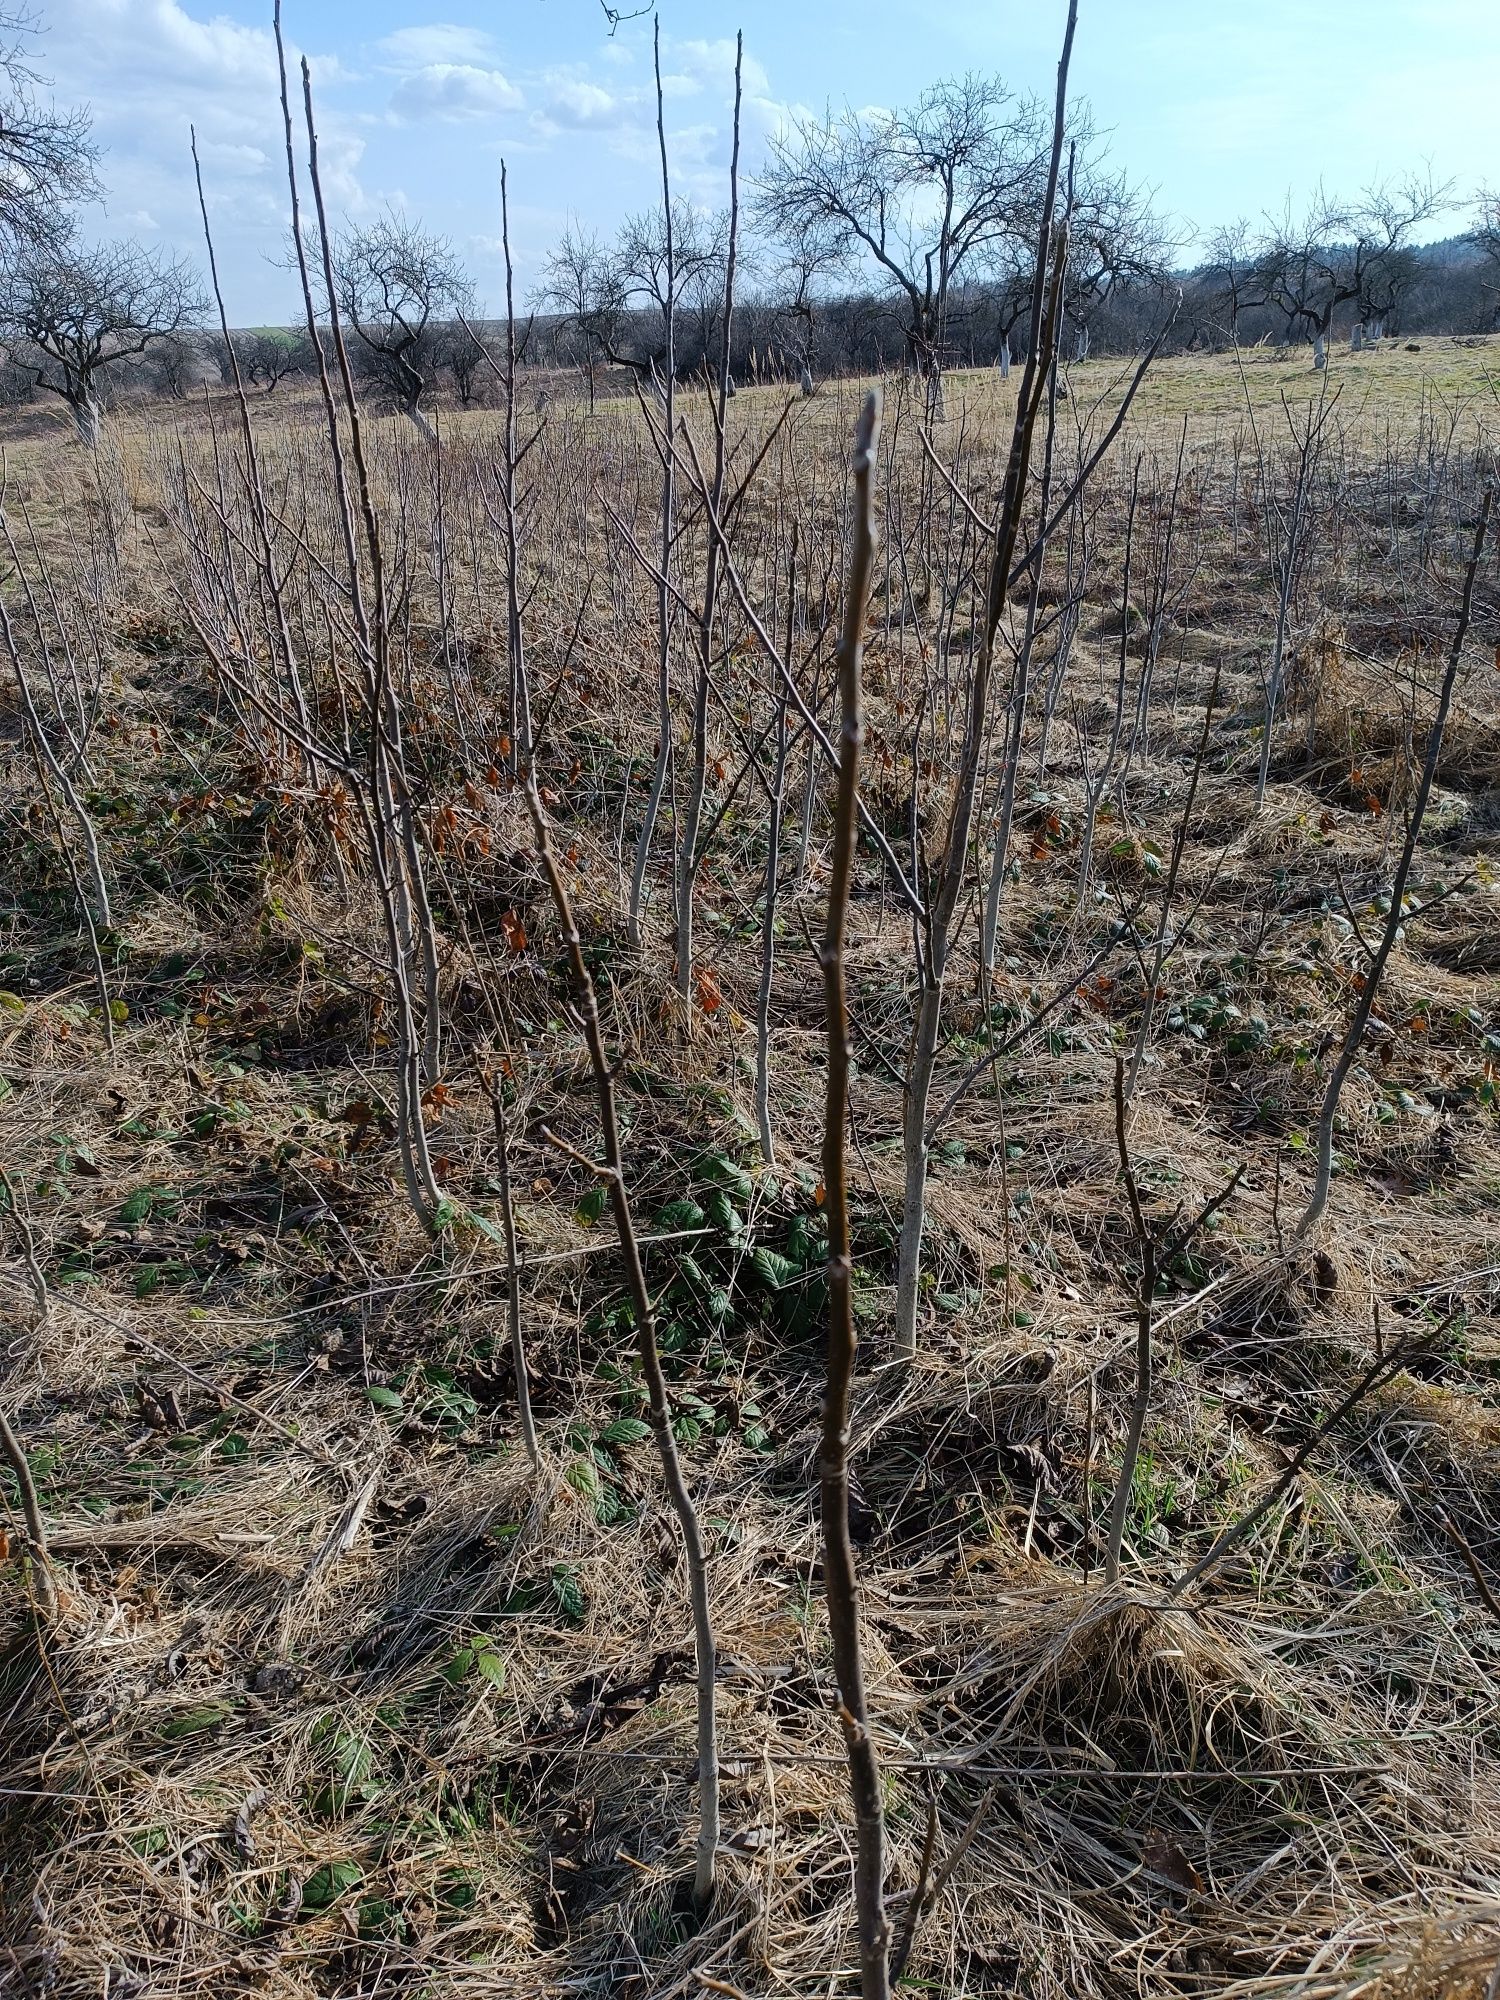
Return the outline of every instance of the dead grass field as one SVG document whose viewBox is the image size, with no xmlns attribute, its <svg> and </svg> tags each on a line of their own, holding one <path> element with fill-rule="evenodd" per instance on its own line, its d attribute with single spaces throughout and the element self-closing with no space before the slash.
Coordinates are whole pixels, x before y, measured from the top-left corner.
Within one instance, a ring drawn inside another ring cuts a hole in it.
<svg viewBox="0 0 1500 2000">
<path fill-rule="evenodd" d="M 453 577 L 433 557 L 430 453 L 383 420 L 371 427 L 381 503 L 398 553 L 408 714 L 431 842 L 448 1029 L 443 1085 L 427 1104 L 440 1178 L 455 1204 L 435 1239 L 413 1220 L 394 1169 L 388 1005 L 372 899 L 341 859 L 339 807 L 269 765 L 216 682 L 182 610 L 187 461 L 213 462 L 203 411 L 122 412 L 107 494 L 60 432 L 24 425 L 6 447 L 23 571 L 43 552 L 78 643 L 101 676 L 85 777 L 115 920 L 104 937 L 116 1046 L 107 1048 L 76 903 L 11 688 L 0 685 L 0 1397 L 26 1448 L 54 1552 L 63 1613 L 43 1638 L 31 1615 L 17 1522 L 0 1566 L 0 1992 L 127 1995 L 776 1997 L 856 1992 L 850 1816 L 818 1578 L 823 800 L 794 866 L 805 766 L 792 765 L 772 1013 L 775 1167 L 761 1159 L 752 1109 L 765 815 L 755 784 L 730 800 L 700 884 L 699 956 L 709 981 L 685 1022 L 673 983 L 664 855 L 640 951 L 629 946 L 625 827 L 656 745 L 651 591 L 609 524 L 649 522 L 657 473 L 633 401 L 591 420 L 559 395 L 541 449 L 526 539 L 542 775 L 619 1056 L 631 1187 L 659 1300 L 677 1431 L 710 1542 L 726 1761 L 723 1876 L 701 1922 L 686 1895 L 695 1817 L 687 1585 L 641 1410 L 620 1264 L 578 1163 L 541 1136 L 544 1123 L 590 1153 L 596 1129 L 587 1065 L 563 1012 L 556 927 L 503 769 L 504 605 L 496 595 L 485 459 L 498 421 L 447 416 Z M 1265 806 L 1253 802 L 1275 601 L 1248 466 L 1245 384 L 1269 434 L 1307 369 L 1249 356 L 1164 362 L 1106 467 L 1094 564 L 1042 771 L 1029 725 L 993 980 L 966 945 L 950 987 L 939 1095 L 981 1064 L 934 1148 L 921 1355 L 914 1366 L 890 1352 L 911 928 L 872 851 L 860 857 L 850 952 L 857 1058 L 851 1157 L 862 1337 L 856 1520 L 872 1707 L 886 1769 L 890 1895 L 898 1925 L 930 1823 L 949 1852 L 980 1807 L 972 1839 L 917 1936 L 904 1991 L 1078 1999 L 1218 1993 L 1466 1999 L 1492 1993 L 1500 1959 L 1500 592 L 1491 540 L 1406 922 L 1342 1103 L 1336 1178 L 1317 1263 L 1282 1259 L 1310 1180 L 1310 1135 L 1331 1052 L 1364 974 L 1455 613 L 1461 550 L 1500 415 L 1500 348 L 1428 341 L 1336 358 L 1340 484 L 1314 545 L 1292 620 L 1291 674 Z M 867 654 L 866 790 L 880 821 L 934 839 L 955 714 L 942 620 L 953 531 L 897 389 L 887 407 L 887 525 Z M 1134 1251 L 1115 1152 L 1112 1075 L 1150 1012 L 1131 1137 L 1150 1215 L 1193 1215 L 1243 1165 L 1235 1191 L 1158 1285 L 1158 1372 L 1127 1513 L 1123 1592 L 1103 1588 L 1102 1538 L 1131 1399 Z M 747 510 L 742 557 L 768 602 L 781 523 L 805 521 L 802 613 L 814 631 L 840 573 L 844 469 L 857 385 L 798 406 Z M 1120 536 L 1139 457 L 1153 504 L 1141 548 L 1167 564 L 1167 639 L 1133 756 L 1101 804 L 1094 875 L 1078 895 L 1077 857 L 1121 646 Z M 517 1441 L 481 989 L 498 995 L 541 1468 Z M 965 490 L 992 498 L 1011 388 L 956 376 L 938 443 Z M 277 506 L 323 533 L 311 410 L 258 406 Z M 1172 1586 L 1275 1481 L 1380 1353 L 1410 1351 L 1401 1367 L 1328 1430 L 1276 1504 L 1189 1592 Z M 770 715 L 755 652 L 733 633 L 709 803 L 726 797 L 743 741 Z M 1072 371 L 1065 424 L 1105 396 L 1120 370 L 1102 361 Z M 738 431 L 761 438 L 780 393 L 748 390 L 731 406 Z M 1188 420 L 1179 539 L 1163 556 L 1166 490 Z M 1165 861 L 1184 826 L 1176 905 L 1163 912 Z"/>
</svg>

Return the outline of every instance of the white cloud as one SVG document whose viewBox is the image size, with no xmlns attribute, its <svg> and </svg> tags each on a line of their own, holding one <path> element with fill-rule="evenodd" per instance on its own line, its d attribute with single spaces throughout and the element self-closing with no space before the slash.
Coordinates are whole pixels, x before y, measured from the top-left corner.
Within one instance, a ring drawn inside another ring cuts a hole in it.
<svg viewBox="0 0 1500 2000">
<path fill-rule="evenodd" d="M 649 39 L 604 41 L 560 27 L 524 65 L 511 35 L 441 20 L 381 34 L 367 23 L 375 8 L 319 8 L 328 41 L 308 54 L 314 80 L 323 189 L 332 216 L 365 220 L 403 189 L 414 214 L 494 263 L 480 238 L 493 232 L 493 159 L 476 176 L 476 149 L 488 155 L 502 139 L 518 203 L 530 193 L 546 202 L 526 228 L 512 207 L 513 240 L 522 272 L 574 206 L 608 234 L 624 212 L 655 200 L 658 173 Z M 202 259 L 202 236 L 189 158 L 189 126 L 195 126 L 215 246 L 232 316 L 259 325 L 293 307 L 288 281 L 278 261 L 289 215 L 270 1 L 252 8 L 250 0 L 44 0 L 48 33 L 39 53 L 61 104 L 91 103 L 109 200 L 82 220 L 91 235 L 136 234 Z M 690 200 L 722 202 L 734 64 L 733 41 L 663 39 L 666 86 L 686 128 L 668 130 L 674 168 Z M 746 54 L 746 137 L 768 122 L 757 101 L 763 72 Z M 299 48 L 287 47 L 299 166 L 307 154 L 301 127 Z M 452 11 L 486 17 L 470 0 L 446 0 Z"/>
<path fill-rule="evenodd" d="M 736 52 L 736 44 L 731 38 L 715 39 L 670 40 L 667 46 L 674 73 L 663 77 L 664 94 L 687 95 L 712 87 L 732 102 Z M 769 90 L 768 78 L 762 64 L 747 50 L 741 64 L 742 91 L 745 97 L 764 96 Z"/>
<path fill-rule="evenodd" d="M 399 29 L 381 39 L 375 46 L 377 53 L 398 68 L 419 70 L 444 64 L 488 66 L 494 59 L 494 43 L 489 35 L 479 30 L 459 25 L 440 23 Z"/>
<path fill-rule="evenodd" d="M 60 104 L 88 103 L 101 149 L 107 203 L 81 219 L 87 234 L 151 233 L 201 260 L 202 236 L 190 161 L 190 127 L 196 131 L 216 249 L 231 282 L 231 309 L 238 307 L 240 284 L 253 318 L 263 320 L 281 280 L 267 278 L 266 252 L 274 253 L 286 226 L 287 199 L 274 39 L 268 30 L 207 13 L 214 0 L 48 0 L 40 55 Z M 333 209 L 358 213 L 370 207 L 357 173 L 364 145 L 343 113 L 340 98 L 349 77 L 333 54 L 309 54 L 317 86 L 323 187 Z M 300 49 L 287 48 L 292 91 L 300 95 Z"/>
<path fill-rule="evenodd" d="M 257 145 L 219 140 L 200 141 L 199 150 L 200 161 L 207 176 L 260 176 L 271 166 L 271 157 L 265 149 Z"/>
<path fill-rule="evenodd" d="M 520 108 L 524 101 L 522 94 L 500 70 L 467 63 L 431 63 L 406 76 L 390 99 L 391 109 L 399 119 L 414 120 L 426 118 L 465 119 L 490 116 Z"/>
<path fill-rule="evenodd" d="M 541 120 L 564 129 L 607 129 L 617 126 L 625 117 L 634 116 L 637 106 L 633 96 L 610 92 L 595 84 L 575 79 L 562 79 L 553 83 Z"/>
</svg>

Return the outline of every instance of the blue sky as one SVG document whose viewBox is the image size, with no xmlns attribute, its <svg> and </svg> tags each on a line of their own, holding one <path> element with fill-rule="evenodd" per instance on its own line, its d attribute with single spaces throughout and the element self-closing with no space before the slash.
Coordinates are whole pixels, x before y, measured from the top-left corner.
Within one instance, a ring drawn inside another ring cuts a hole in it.
<svg viewBox="0 0 1500 2000">
<path fill-rule="evenodd" d="M 1127 168 L 1187 230 L 1304 198 L 1321 179 L 1338 192 L 1427 164 L 1467 202 L 1479 181 L 1500 182 L 1500 7 L 1495 0 L 1082 0 L 1074 76 Z M 454 238 L 489 303 L 498 298 L 498 161 L 509 163 L 513 242 L 524 283 L 571 216 L 603 232 L 654 196 L 649 19 L 623 23 L 612 38 L 595 0 L 284 0 L 287 37 L 312 59 L 332 203 L 356 218 L 399 204 Z M 41 0 L 42 55 L 61 99 L 91 103 L 111 198 L 90 229 L 194 250 L 200 242 L 188 160 L 188 123 L 196 119 L 231 316 L 241 324 L 286 317 L 291 301 L 274 257 L 286 207 L 268 0 Z M 670 144 L 678 186 L 705 205 L 724 199 L 734 29 L 746 33 L 746 163 L 752 167 L 769 131 L 793 110 L 901 104 L 937 77 L 971 68 L 998 71 L 1019 88 L 1049 88 L 1064 6 L 1051 0 L 748 0 L 737 9 L 700 0 L 662 0 Z M 1461 208 L 1439 233 L 1463 226 Z"/>
</svg>

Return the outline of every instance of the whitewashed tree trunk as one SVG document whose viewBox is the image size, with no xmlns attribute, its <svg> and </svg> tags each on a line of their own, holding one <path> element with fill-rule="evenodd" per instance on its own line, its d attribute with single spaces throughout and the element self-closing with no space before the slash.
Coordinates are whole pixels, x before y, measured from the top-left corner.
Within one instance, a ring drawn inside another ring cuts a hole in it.
<svg viewBox="0 0 1500 2000">
<path fill-rule="evenodd" d="M 811 397 L 814 392 L 814 381 L 809 367 L 805 363 L 801 368 L 799 381 L 801 392 L 804 397 Z"/>
<path fill-rule="evenodd" d="M 438 440 L 436 429 L 418 404 L 413 403 L 404 407 L 404 413 L 417 432 L 427 443 L 436 444 Z"/>
<path fill-rule="evenodd" d="M 1011 352 L 1008 339 L 1001 345 L 998 362 L 1003 381 L 1009 378 L 1012 362 Z"/>
<path fill-rule="evenodd" d="M 1323 370 L 1326 365 L 1326 338 L 1321 332 L 1315 337 L 1313 353 L 1313 365 L 1316 370 Z"/>
<path fill-rule="evenodd" d="M 1356 323 L 1353 328 L 1351 334 L 1350 348 L 1352 353 L 1358 353 L 1363 350 L 1364 342 L 1364 329 L 1362 324 Z"/>
<path fill-rule="evenodd" d="M 101 438 L 103 411 L 90 392 L 85 389 L 77 401 L 70 402 L 76 433 L 81 443 L 91 450 L 97 449 Z"/>
<path fill-rule="evenodd" d="M 1090 336 L 1088 326 L 1082 326 L 1079 331 L 1076 349 L 1076 360 L 1081 363 L 1087 359 L 1090 349 Z"/>
</svg>

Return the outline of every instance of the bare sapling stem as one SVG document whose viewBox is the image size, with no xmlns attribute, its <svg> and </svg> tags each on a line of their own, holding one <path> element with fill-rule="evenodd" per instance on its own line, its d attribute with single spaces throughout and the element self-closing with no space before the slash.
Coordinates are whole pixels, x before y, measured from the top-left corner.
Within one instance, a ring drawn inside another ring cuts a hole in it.
<svg viewBox="0 0 1500 2000">
<path fill-rule="evenodd" d="M 1151 1395 L 1153 1371 L 1152 1335 L 1157 1269 L 1157 1243 L 1144 1217 L 1137 1179 L 1129 1151 L 1124 1059 L 1116 1057 L 1114 1080 L 1115 1135 L 1120 1175 L 1125 1188 L 1140 1267 L 1136 1293 L 1136 1378 L 1131 1412 L 1110 1517 L 1105 1568 L 1107 1586 L 1117 1586 L 1125 1526 Z"/>
<path fill-rule="evenodd" d="M 37 1611 L 43 1624 L 50 1625 L 56 1621 L 60 1608 L 43 1517 L 29 1462 L 20 1440 L 4 1412 L 0 1409 L 0 1452 L 17 1485 L 21 1515 L 31 1564 L 32 1587 Z"/>
<path fill-rule="evenodd" d="M 1219 694 L 1220 670 L 1216 669 L 1197 745 L 1181 821 L 1176 832 L 1166 880 L 1152 962 L 1143 997 L 1141 1018 L 1132 1052 L 1125 1089 L 1126 1103 L 1132 1102 L 1149 1041 L 1155 1013 L 1157 989 L 1172 942 L 1171 913 L 1190 828 L 1195 801 L 1207 749 L 1209 734 Z"/>
<path fill-rule="evenodd" d="M 1185 1594 L 1247 1538 L 1299 1475 L 1317 1448 L 1375 1387 L 1399 1374 L 1423 1349 L 1430 1351 L 1452 1321 L 1453 1316 L 1431 1331 L 1423 1329 L 1415 1339 L 1390 1352 L 1377 1352 L 1376 1359 L 1292 1456 L 1262 1498 L 1223 1530 L 1203 1556 L 1171 1584 L 1168 1594 L 1174 1598 Z"/>
<path fill-rule="evenodd" d="M 730 179 L 730 209 L 722 310 L 722 331 L 715 405 L 715 451 L 703 598 L 698 621 L 698 657 L 693 702 L 690 771 L 677 844 L 675 884 L 675 940 L 677 985 L 688 1027 L 692 1024 L 694 892 L 708 842 L 699 840 L 708 771 L 708 712 L 721 580 L 721 517 L 728 462 L 727 420 L 739 225 L 739 177 L 743 36 L 737 37 Z"/>
<path fill-rule="evenodd" d="M 1000 907 L 1006 874 L 1013 821 L 1017 778 L 1030 698 L 1030 682 L 1048 543 L 1045 526 L 1038 541 L 1028 597 L 1023 635 L 1014 666 L 1005 737 L 999 818 L 982 921 L 981 956 L 986 974 L 996 969 Z M 1058 371 L 1055 354 L 1048 374 L 1048 416 L 1038 510 L 1045 524 L 1048 513 L 1055 450 Z"/>
<path fill-rule="evenodd" d="M 572 1011 L 586 1044 L 600 1113 L 603 1162 L 589 1164 L 606 1186 L 634 1312 L 638 1356 L 649 1399 L 649 1417 L 669 1498 L 682 1535 L 690 1590 L 696 1655 L 698 1762 L 700 1818 L 695 1871 L 695 1897 L 701 1909 L 712 1899 L 720 1822 L 719 1779 L 716 1726 L 716 1653 L 705 1550 L 699 1516 L 685 1478 L 672 1429 L 671 1410 L 658 1346 L 655 1311 L 646 1277 L 625 1178 L 612 1063 L 606 1050 L 595 985 L 587 965 L 571 900 L 553 850 L 533 768 L 528 768 L 524 782 L 540 860 L 561 925 L 570 973 Z"/>
<path fill-rule="evenodd" d="M 771 1019 L 775 956 L 775 927 L 780 885 L 779 860 L 788 749 L 788 710 L 784 696 L 779 709 L 771 794 L 766 875 L 761 922 L 760 969 L 757 993 L 755 1101 L 757 1128 L 762 1156 L 767 1166 L 775 1166 L 775 1145 L 771 1114 L 770 1068 Z"/>
<path fill-rule="evenodd" d="M 1155 1293 L 1160 1274 L 1172 1265 L 1235 1192 L 1246 1170 L 1242 1161 L 1219 1192 L 1210 1196 L 1190 1219 L 1181 1223 L 1174 1217 L 1158 1235 L 1145 1215 L 1128 1141 L 1128 1113 L 1124 1057 L 1116 1057 L 1114 1080 L 1114 1127 L 1119 1175 L 1125 1188 L 1134 1242 L 1139 1260 L 1136 1300 L 1135 1384 L 1125 1443 L 1111 1509 L 1105 1564 L 1106 1584 L 1111 1588 L 1118 1584 L 1126 1520 L 1151 1400 L 1154 1372 Z"/>
<path fill-rule="evenodd" d="M 903 1209 L 899 1239 L 894 1339 L 899 1351 L 915 1359 L 929 1150 L 927 1139 L 928 1109 L 940 1046 L 946 977 L 969 867 L 971 834 L 990 724 L 990 695 L 997 637 L 1015 575 L 1012 571 L 1025 508 L 1036 422 L 1043 404 L 1061 325 L 1068 247 L 1067 222 L 1054 226 L 1066 117 L 1066 89 L 1077 16 L 1076 0 L 1070 2 L 1057 83 L 1049 171 L 1036 242 L 1027 361 L 1019 392 L 1002 496 L 995 522 L 984 613 L 970 678 L 961 747 L 933 889 L 917 920 L 920 962 L 903 1117 Z"/>
<path fill-rule="evenodd" d="M 513 770 L 530 768 L 533 732 L 521 610 L 520 547 L 517 500 L 518 455 L 516 421 L 516 395 L 517 349 L 514 302 L 514 274 L 509 232 L 507 170 L 502 159 L 500 187 L 506 298 L 506 355 L 503 379 L 505 405 L 503 519 L 506 544 L 506 593 Z"/>
<path fill-rule="evenodd" d="M 885 1828 L 878 1755 L 869 1720 L 863 1669 L 857 1581 L 849 1521 L 851 1402 L 857 1351 L 846 1154 L 852 1056 L 845 957 L 846 928 L 859 826 L 856 805 L 862 732 L 861 664 L 875 541 L 872 494 L 880 410 L 879 393 L 868 395 L 859 423 L 853 452 L 854 512 L 850 565 L 837 658 L 840 713 L 839 748 L 829 889 L 821 953 L 827 1040 L 827 1090 L 822 1159 L 828 1233 L 828 1350 L 820 1466 L 824 1585 L 856 1823 L 855 1886 L 863 2000 L 885 2000 L 890 1991 L 890 1929 L 884 1902 Z"/>
<path fill-rule="evenodd" d="M 1079 729 L 1080 754 L 1084 769 L 1085 807 L 1081 838 L 1076 896 L 1081 904 L 1091 880 L 1098 815 L 1117 758 L 1123 729 L 1126 684 L 1128 673 L 1132 566 L 1136 519 L 1139 502 L 1141 459 L 1135 461 L 1125 533 L 1121 590 L 1121 629 L 1113 715 L 1109 738 L 1097 772 L 1093 770 L 1080 722 Z"/>
<path fill-rule="evenodd" d="M 14 672 L 32 747 L 66 803 L 83 842 L 94 899 L 92 922 L 107 929 L 112 923 L 111 906 L 100 853 L 97 830 L 65 762 L 58 756 L 36 706 L 9 611 L 0 597 L 0 632 Z M 20 563 L 8 524 L 0 511 L 0 525 L 19 575 Z"/>
<path fill-rule="evenodd" d="M 496 1137 L 502 1225 L 507 1269 L 507 1326 L 517 1401 L 518 1420 L 524 1447 L 533 1470 L 540 1469 L 541 1455 L 531 1402 L 530 1385 L 522 1321 L 522 1260 L 518 1244 L 510 1166 L 509 1129 L 504 1100 L 505 1081 L 492 1070 L 481 1071 L 481 1083 L 491 1107 Z"/>
<path fill-rule="evenodd" d="M 47 808 L 57 846 L 68 874 L 81 924 L 89 949 L 102 1030 L 107 1048 L 112 1052 L 115 1046 L 114 1020 L 99 932 L 49 780 L 48 770 L 33 732 L 30 745 L 41 794 Z"/>
<path fill-rule="evenodd" d="M 15 1480 L 30 1562 L 35 1606 L 42 1622 L 51 1625 L 58 1617 L 59 1603 L 44 1522 L 29 1459 L 4 1410 L 0 1408 L 0 1455 Z M 48 1315 L 49 1295 L 28 1217 L 21 1206 L 14 1184 L 4 1169 L 0 1167 L 0 1183 L 20 1245 L 22 1257 L 33 1292 L 39 1321 L 44 1321 Z"/>
<path fill-rule="evenodd" d="M 1486 486 L 1462 588 L 1458 618 L 1427 743 L 1424 761 L 1390 891 L 1390 905 L 1384 928 L 1365 975 L 1337 1059 L 1330 1074 L 1319 1110 L 1314 1186 L 1307 1205 L 1293 1233 L 1295 1243 L 1306 1244 L 1317 1228 L 1329 1204 L 1333 1171 L 1334 1129 L 1341 1093 L 1360 1050 L 1389 958 L 1403 929 L 1405 893 L 1437 770 L 1453 694 L 1472 617 L 1475 585 L 1494 506 L 1494 486 Z"/>
<path fill-rule="evenodd" d="M 676 458 L 671 444 L 675 433 L 676 358 L 675 337 L 677 278 L 671 192 L 660 59 L 659 18 L 654 24 L 653 42 L 658 138 L 663 195 L 664 295 L 664 379 L 660 384 L 664 441 L 660 503 L 660 562 L 656 583 L 658 638 L 658 742 L 651 787 L 637 841 L 630 890 L 628 924 L 632 944 L 639 950 L 645 881 L 654 835 L 671 761 L 671 643 L 674 618 L 672 578 L 676 496 Z"/>
<path fill-rule="evenodd" d="M 237 352 L 228 319 L 219 276 L 217 256 L 211 229 L 195 132 L 190 127 L 190 147 L 212 289 L 236 398 L 244 453 L 244 470 L 256 540 L 256 553 L 269 604 L 274 610 L 275 636 L 287 693 L 300 726 L 300 737 L 304 742 L 311 733 L 311 718 L 303 688 L 276 560 L 262 477 L 259 452 Z M 312 777 L 320 776 L 318 765 L 309 759 Z"/>
<path fill-rule="evenodd" d="M 1310 408 L 1300 433 L 1283 392 L 1283 408 L 1296 451 L 1296 476 L 1290 511 L 1284 516 L 1272 497 L 1269 468 L 1260 452 L 1264 505 L 1272 566 L 1278 582 L 1277 615 L 1267 681 L 1263 735 L 1257 773 L 1255 806 L 1258 813 L 1263 807 L 1271 767 L 1273 732 L 1284 688 L 1286 644 L 1293 596 L 1305 562 L 1312 483 L 1320 460 L 1323 436 L 1341 391 L 1328 392 L 1329 377 L 1323 377 L 1319 402 Z M 1250 421 L 1254 429 L 1253 404 Z M 1259 452 L 1258 431 L 1254 437 Z"/>
<path fill-rule="evenodd" d="M 775 1165 L 775 1148 L 771 1114 L 770 1071 L 771 1017 L 774 981 L 776 917 L 780 886 L 780 856 L 789 747 L 789 703 L 785 690 L 781 690 L 777 715 L 775 761 L 770 789 L 766 871 L 761 928 L 760 968 L 757 994 L 755 1106 L 761 1153 L 768 1167 Z M 793 521 L 787 570 L 786 657 L 790 660 L 794 641 L 797 576 L 798 527 Z"/>
<path fill-rule="evenodd" d="M 397 1140 L 404 1185 L 413 1210 L 427 1229 L 437 1228 L 443 1201 L 430 1154 L 423 1113 L 423 1089 L 439 1080 L 441 1017 L 436 929 L 426 892 L 419 831 L 404 753 L 399 690 L 393 675 L 387 569 L 359 406 L 337 302 L 332 243 L 322 187 L 310 71 L 302 62 L 302 99 L 330 343 L 337 364 L 355 477 L 350 485 L 339 412 L 323 348 L 306 252 L 301 239 L 291 113 L 277 1 L 275 24 L 297 263 L 310 338 L 318 353 L 321 391 L 327 423 L 336 515 L 347 569 L 350 625 L 360 668 L 368 734 L 368 770 L 350 786 L 365 835 L 385 929 L 395 1024 Z M 373 595 L 366 592 L 359 547 L 362 534 Z M 419 970 L 424 1000 L 418 1008 L 412 974 Z"/>
</svg>

